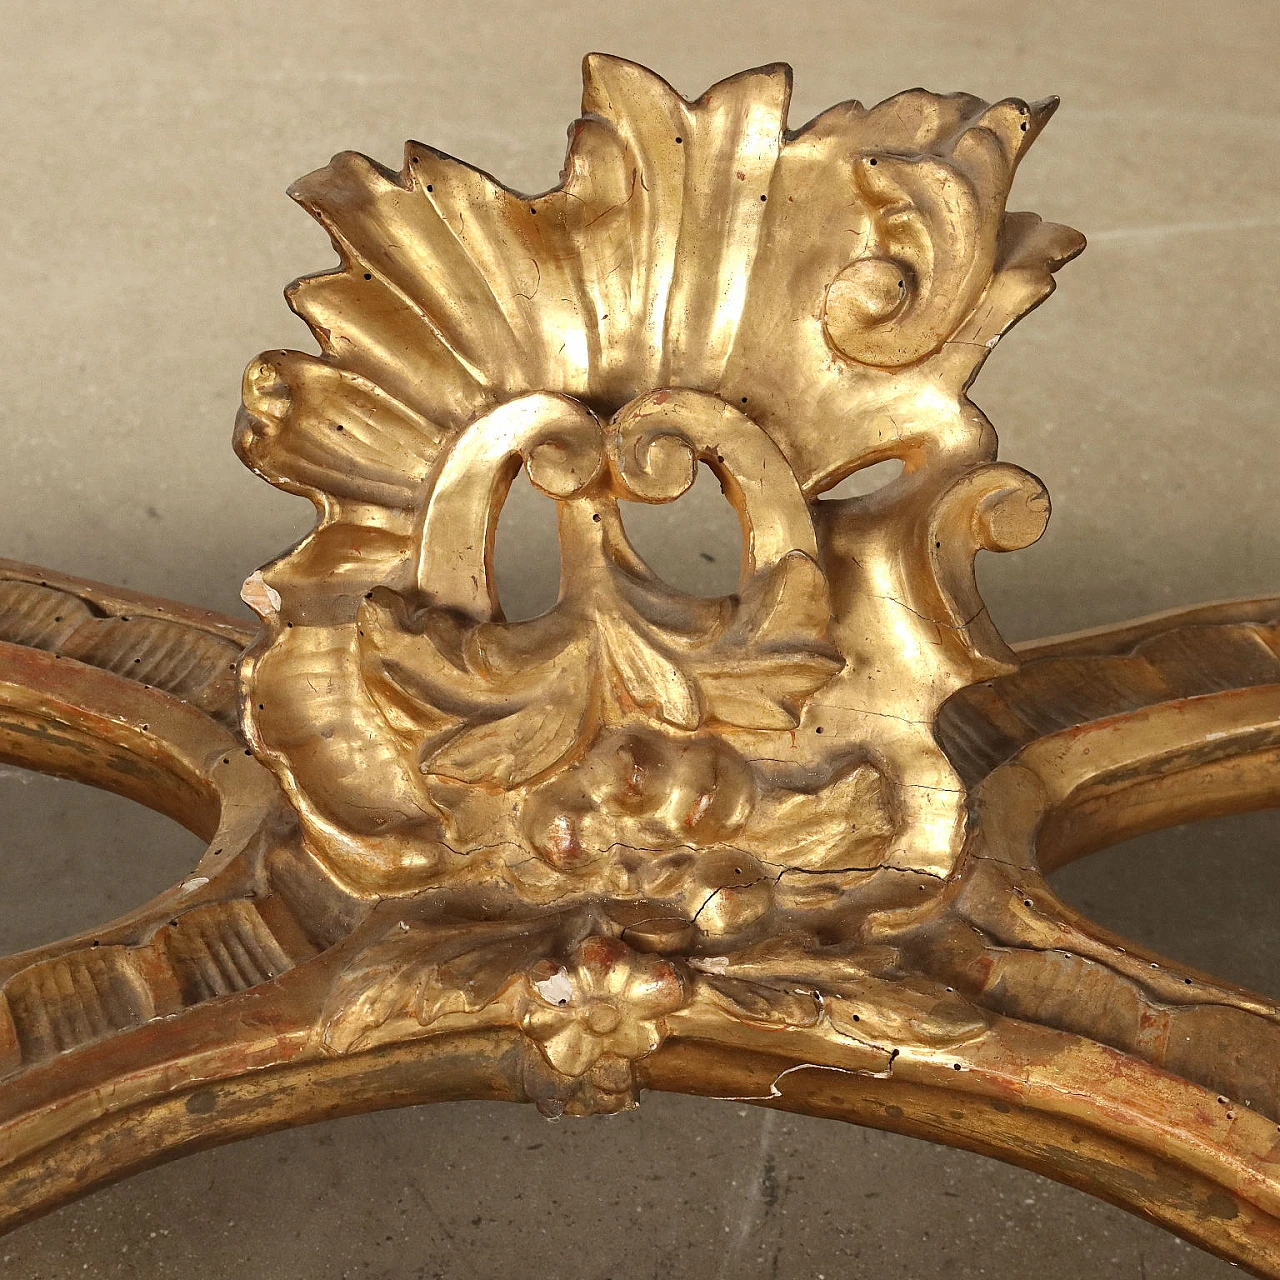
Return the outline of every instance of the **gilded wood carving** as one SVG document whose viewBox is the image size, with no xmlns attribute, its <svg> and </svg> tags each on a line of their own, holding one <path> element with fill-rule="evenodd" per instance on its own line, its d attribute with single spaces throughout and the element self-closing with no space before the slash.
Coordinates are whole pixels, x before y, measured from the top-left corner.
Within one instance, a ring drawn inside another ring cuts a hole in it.
<svg viewBox="0 0 1280 1280">
<path fill-rule="evenodd" d="M 1014 172 L 1056 105 L 909 91 L 870 109 L 848 102 L 791 131 L 785 66 L 741 73 L 691 103 L 635 63 L 592 55 L 561 185 L 532 198 L 414 142 L 397 173 L 346 153 L 291 189 L 331 236 L 341 264 L 288 290 L 321 353 L 269 351 L 249 364 L 235 448 L 258 475 L 316 504 L 316 530 L 244 584 L 261 629 L 10 564 L 0 582 L 4 759 L 97 782 L 167 811 L 211 839 L 207 855 L 179 886 L 127 918 L 0 966 L 0 1188 L 10 1224 L 168 1152 L 344 1111 L 455 1097 L 530 1099 L 551 1116 L 628 1108 L 646 1087 L 710 1093 L 889 1127 L 1003 1156 L 1111 1198 L 1266 1275 L 1280 1275 L 1280 1023 L 1272 1003 L 1114 940 L 1053 898 L 1042 872 L 1141 829 L 1275 801 L 1280 699 L 1280 602 L 1220 606 L 1013 652 L 995 631 L 973 582 L 975 554 L 1030 545 L 1050 514 L 1042 484 L 996 456 L 995 432 L 966 390 L 1004 331 L 1051 292 L 1053 272 L 1084 247 L 1079 233 L 1005 208 Z M 627 540 L 626 505 L 675 502 L 706 466 L 742 523 L 739 587 L 730 597 L 692 597 L 659 579 Z M 519 470 L 556 505 L 563 577 L 558 602 L 540 618 L 508 622 L 494 586 L 493 545 L 500 512 Z M 864 497 L 824 497 L 849 475 L 893 458 L 902 474 Z"/>
</svg>

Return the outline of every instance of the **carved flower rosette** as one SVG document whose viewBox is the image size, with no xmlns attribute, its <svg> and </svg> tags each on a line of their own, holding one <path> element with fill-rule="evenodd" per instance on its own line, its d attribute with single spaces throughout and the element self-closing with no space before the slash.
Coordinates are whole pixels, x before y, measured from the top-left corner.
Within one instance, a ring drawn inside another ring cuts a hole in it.
<svg viewBox="0 0 1280 1280">
<path fill-rule="evenodd" d="M 370 900 L 453 893 L 470 918 L 576 919 L 569 933 L 529 925 L 527 955 L 486 988 L 555 1075 L 618 1075 L 603 1093 L 630 1096 L 615 1067 L 651 1052 L 676 1008 L 701 999 L 748 1017 L 723 974 L 747 963 L 746 985 L 805 970 L 808 946 L 872 946 L 884 920 L 921 910 L 957 863 L 965 818 L 961 784 L 929 731 L 936 708 L 957 688 L 1005 670 L 1009 654 L 983 611 L 972 577 L 975 552 L 1023 547 L 1042 532 L 1049 507 L 1036 479 L 995 459 L 995 433 L 964 390 L 1004 330 L 1051 291 L 1051 272 L 1083 247 L 1077 233 L 1004 208 L 1016 166 L 1053 107 L 911 91 L 872 108 L 842 103 L 795 132 L 786 127 L 790 72 L 779 65 L 739 74 L 690 104 L 652 73 L 622 60 L 592 55 L 561 184 L 530 198 L 433 149 L 411 142 L 398 174 L 350 152 L 296 184 L 291 194 L 327 228 L 342 261 L 336 270 L 296 282 L 287 296 L 319 342 L 320 355 L 268 351 L 247 370 L 236 448 L 260 476 L 316 503 L 316 530 L 245 585 L 266 627 L 242 666 L 246 731 L 296 807 L 312 857 L 347 893 Z M 703 467 L 714 473 L 743 527 L 739 587 L 730 597 L 695 598 L 662 582 L 627 541 L 620 504 L 674 502 Z M 498 601 L 491 561 L 499 513 L 519 470 L 556 503 L 563 570 L 559 602 L 541 617 L 509 623 Z M 904 464 L 899 478 L 864 498 L 822 498 L 853 472 L 890 458 Z M 417 925 L 385 934 L 411 967 Z M 763 965 L 758 948 L 783 936 L 798 939 Z M 566 1007 L 545 1002 L 559 973 L 570 994 Z M 710 987 L 708 960 L 727 967 Z M 876 982 L 900 977 L 877 961 Z"/>
</svg>

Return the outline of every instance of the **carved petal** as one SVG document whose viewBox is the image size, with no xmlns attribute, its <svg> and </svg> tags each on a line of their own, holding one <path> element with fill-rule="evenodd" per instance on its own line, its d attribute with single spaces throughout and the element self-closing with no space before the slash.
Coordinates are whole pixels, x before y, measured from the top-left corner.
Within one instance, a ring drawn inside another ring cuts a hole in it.
<svg viewBox="0 0 1280 1280">
<path fill-rule="evenodd" d="M 608 660 L 615 701 L 622 706 L 634 705 L 668 724 L 681 729 L 695 729 L 701 720 L 700 699 L 696 688 L 681 670 L 678 664 L 634 628 L 609 616 L 600 615 L 598 619 L 602 648 Z"/>
<path fill-rule="evenodd" d="M 424 768 L 431 773 L 479 785 L 488 784 L 507 789 L 520 786 L 559 763 L 579 743 L 587 710 L 587 673 L 567 663 L 557 678 L 547 683 L 545 695 L 507 716 L 462 729 L 430 757 Z"/>
<path fill-rule="evenodd" d="M 585 1073 L 605 1051 L 605 1041 L 594 1035 L 576 1020 L 550 1010 L 538 1010 L 530 1014 L 526 1021 L 526 1027 L 551 1065 L 564 1076 L 577 1077 Z"/>
</svg>

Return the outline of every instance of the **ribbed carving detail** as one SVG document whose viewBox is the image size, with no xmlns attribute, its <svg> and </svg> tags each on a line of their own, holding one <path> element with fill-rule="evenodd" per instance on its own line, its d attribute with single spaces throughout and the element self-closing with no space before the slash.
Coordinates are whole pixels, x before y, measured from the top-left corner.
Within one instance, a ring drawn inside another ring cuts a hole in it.
<svg viewBox="0 0 1280 1280">
<path fill-rule="evenodd" d="M 68 637 L 60 650 L 64 655 L 163 690 L 223 718 L 219 713 L 229 711 L 234 724 L 235 665 L 240 651 L 234 643 L 179 623 L 152 618 L 90 618 Z"/>
<path fill-rule="evenodd" d="M 1222 1094 L 1247 1101 L 1248 1105 L 1272 1117 L 1280 1116 L 1280 1025 L 1245 1010 L 1215 1003 L 1170 1005 L 1156 999 L 1136 984 L 1094 960 L 1064 951 L 1031 951 L 1003 949 L 993 953 L 988 983 L 982 994 L 982 1003 L 1004 1015 L 1079 1034 L 1131 1054 Z"/>
<path fill-rule="evenodd" d="M 24 1061 L 29 1062 L 64 1052 L 107 1034 L 146 1022 L 156 1013 L 152 997 L 126 947 L 105 947 L 88 949 L 47 960 L 17 974 L 4 988 Z"/>
<path fill-rule="evenodd" d="M 200 905 L 174 918 L 145 943 L 135 946 L 93 945 L 38 962 L 14 975 L 0 992 L 0 1075 L 23 1064 L 29 1064 L 213 998 L 233 994 L 272 979 L 317 953 L 290 910 L 276 895 L 260 901 L 237 900 Z"/>
<path fill-rule="evenodd" d="M 235 670 L 241 647 L 233 640 L 185 622 L 135 614 L 110 614 L 71 592 L 40 583 L 13 579 L 0 581 L 0 640 L 53 652 L 173 694 L 234 729 L 237 725 Z"/>
<path fill-rule="evenodd" d="M 0 640 L 57 653 L 68 637 L 83 623 L 95 617 L 95 612 L 81 599 L 69 593 L 35 583 L 11 580 L 0 580 Z"/>
<path fill-rule="evenodd" d="M 238 992 L 266 981 L 292 967 L 292 962 L 251 902 L 235 901 L 198 908 L 187 913 L 162 932 L 162 939 L 177 977 L 184 1005 Z"/>
<path fill-rule="evenodd" d="M 1065 729 L 1171 700 L 1280 682 L 1280 624 L 1250 621 L 1183 626 L 1140 639 L 1124 652 L 1080 656 L 1062 655 L 1033 659 L 1012 674 L 965 688 L 945 703 L 938 717 L 936 736 L 967 785 L 972 785 L 1033 740 Z"/>
</svg>

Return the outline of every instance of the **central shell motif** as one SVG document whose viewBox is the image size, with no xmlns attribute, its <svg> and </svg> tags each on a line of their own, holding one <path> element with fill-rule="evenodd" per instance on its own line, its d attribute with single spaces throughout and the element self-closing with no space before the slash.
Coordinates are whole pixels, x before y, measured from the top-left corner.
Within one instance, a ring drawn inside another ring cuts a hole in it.
<svg viewBox="0 0 1280 1280">
<path fill-rule="evenodd" d="M 1038 481 L 994 459 L 994 433 L 963 391 L 1003 330 L 1050 291 L 1050 273 L 1083 245 L 1076 233 L 1003 208 L 1017 163 L 1053 108 L 913 91 L 870 109 L 846 102 L 794 133 L 785 124 L 790 74 L 778 65 L 740 74 L 690 104 L 650 71 L 593 55 L 561 186 L 525 197 L 433 149 L 410 143 L 399 174 L 345 153 L 291 192 L 331 232 L 340 268 L 296 283 L 288 297 L 320 342 L 320 356 L 271 351 L 250 365 L 236 447 L 259 475 L 317 504 L 317 530 L 245 586 L 266 627 L 243 667 L 246 730 L 299 812 L 310 851 L 350 890 L 375 897 L 438 886 L 494 885 L 528 903 L 606 902 L 633 946 L 667 950 L 746 930 L 772 910 L 837 912 L 861 886 L 876 906 L 937 885 L 957 860 L 963 828 L 962 787 L 930 731 L 934 711 L 953 690 L 1004 669 L 1008 653 L 984 613 L 971 576 L 976 551 L 1024 546 L 1042 531 L 1048 507 Z M 625 539 L 618 502 L 672 502 L 703 464 L 713 470 L 743 523 L 739 591 L 723 600 L 688 597 L 659 581 Z M 500 507 L 519 468 L 557 504 L 564 573 L 559 603 L 542 618 L 508 624 L 493 590 L 491 554 Z M 818 501 L 852 471 L 891 457 L 905 464 L 901 478 L 868 498 Z"/>
</svg>

